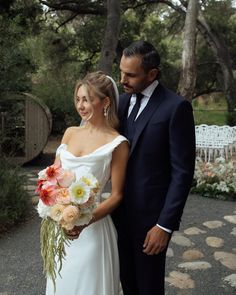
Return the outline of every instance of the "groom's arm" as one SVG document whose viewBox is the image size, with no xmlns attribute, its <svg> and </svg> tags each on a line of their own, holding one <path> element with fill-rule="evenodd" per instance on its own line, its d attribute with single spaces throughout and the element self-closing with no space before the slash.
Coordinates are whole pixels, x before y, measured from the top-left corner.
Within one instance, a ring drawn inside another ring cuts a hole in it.
<svg viewBox="0 0 236 295">
<path fill-rule="evenodd" d="M 170 159 L 171 171 L 171 180 L 166 197 L 164 206 L 158 220 L 158 224 L 166 228 L 173 230 L 177 230 L 179 226 L 184 207 L 190 190 L 193 178 L 195 162 L 195 129 L 192 109 L 191 105 L 188 101 L 184 100 L 177 107 L 173 113 L 170 123 L 169 130 Z"/>
<path fill-rule="evenodd" d="M 184 206 L 192 183 L 195 161 L 195 130 L 191 104 L 186 101 L 182 101 L 177 107 L 174 112 L 171 119 L 169 131 L 170 154 L 171 174 L 171 179 L 164 206 L 159 217 L 157 225 L 150 229 L 147 234 L 144 243 L 144 253 L 150 255 L 157 254 L 165 250 L 168 245 L 172 231 L 178 229 Z"/>
</svg>

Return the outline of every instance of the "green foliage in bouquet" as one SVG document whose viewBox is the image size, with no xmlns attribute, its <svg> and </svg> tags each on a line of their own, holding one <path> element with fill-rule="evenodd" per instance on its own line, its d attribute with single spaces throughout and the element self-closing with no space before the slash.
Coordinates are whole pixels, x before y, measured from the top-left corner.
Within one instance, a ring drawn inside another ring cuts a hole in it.
<svg viewBox="0 0 236 295">
<path fill-rule="evenodd" d="M 43 271 L 45 275 L 51 278 L 54 285 L 54 290 L 56 290 L 56 286 L 55 282 L 58 271 L 59 276 L 62 266 L 62 262 L 66 255 L 65 249 L 65 245 L 70 245 L 70 240 L 66 235 L 62 227 L 61 227 L 54 221 L 50 218 L 46 218 L 42 220 L 40 235 L 41 253 L 43 260 Z M 56 261 L 56 257 L 57 259 L 58 261 Z M 58 266 L 57 263 L 58 262 Z"/>
<path fill-rule="evenodd" d="M 27 182 L 27 178 L 26 176 L 19 167 L 11 165 L 5 158 L 1 157 L 0 160 L 0 182 L 1 186 L 0 193 L 0 231 L 4 229 L 7 226 L 13 224 L 18 220 L 24 217 L 28 211 L 29 205 L 29 195 L 25 188 Z"/>
<path fill-rule="evenodd" d="M 196 161 L 194 180 L 193 186 L 191 192 L 199 194 L 205 197 L 209 197 L 218 199 L 236 201 L 236 181 L 235 183 L 236 175 L 236 162 L 230 161 L 225 161 L 225 159 L 221 157 L 216 159 L 214 163 L 204 162 L 198 157 Z"/>
</svg>

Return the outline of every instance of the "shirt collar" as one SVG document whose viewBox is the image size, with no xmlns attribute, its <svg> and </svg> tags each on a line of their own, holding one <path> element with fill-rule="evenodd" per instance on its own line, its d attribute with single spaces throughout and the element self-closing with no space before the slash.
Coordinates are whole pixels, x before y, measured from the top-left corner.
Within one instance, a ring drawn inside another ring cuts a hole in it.
<svg viewBox="0 0 236 295">
<path fill-rule="evenodd" d="M 150 85 L 141 92 L 144 96 L 145 100 L 147 100 L 147 102 L 153 93 L 155 89 L 159 83 L 158 80 L 154 80 Z M 136 101 L 136 94 L 132 94 L 130 101 L 130 105 L 134 105 Z M 143 99 L 142 100 L 143 102 Z"/>
<path fill-rule="evenodd" d="M 150 85 L 141 92 L 143 95 L 149 98 L 150 98 L 158 84 L 159 84 L 158 80 L 154 80 Z"/>
</svg>

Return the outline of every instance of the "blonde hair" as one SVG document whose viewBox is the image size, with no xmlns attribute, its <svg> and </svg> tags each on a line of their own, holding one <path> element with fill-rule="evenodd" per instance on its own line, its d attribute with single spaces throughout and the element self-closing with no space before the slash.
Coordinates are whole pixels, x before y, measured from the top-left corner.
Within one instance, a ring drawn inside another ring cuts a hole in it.
<svg viewBox="0 0 236 295">
<path fill-rule="evenodd" d="M 81 80 L 76 83 L 74 95 L 74 101 L 76 104 L 76 100 L 78 89 L 83 85 L 86 89 L 88 93 L 88 98 L 89 100 L 90 90 L 102 100 L 107 96 L 110 100 L 110 104 L 108 108 L 107 118 L 107 122 L 109 126 L 115 129 L 118 129 L 119 122 L 117 114 L 117 108 L 116 95 L 114 87 L 111 80 L 101 71 L 96 71 L 98 72 L 93 72 L 88 74 Z"/>
</svg>

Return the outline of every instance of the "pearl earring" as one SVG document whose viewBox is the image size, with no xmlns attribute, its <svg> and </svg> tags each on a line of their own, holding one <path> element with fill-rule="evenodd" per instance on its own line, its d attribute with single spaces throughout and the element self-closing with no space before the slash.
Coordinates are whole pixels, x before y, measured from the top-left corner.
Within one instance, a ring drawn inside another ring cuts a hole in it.
<svg viewBox="0 0 236 295">
<path fill-rule="evenodd" d="M 108 113 L 108 108 L 104 107 L 104 117 L 107 117 Z"/>
</svg>

